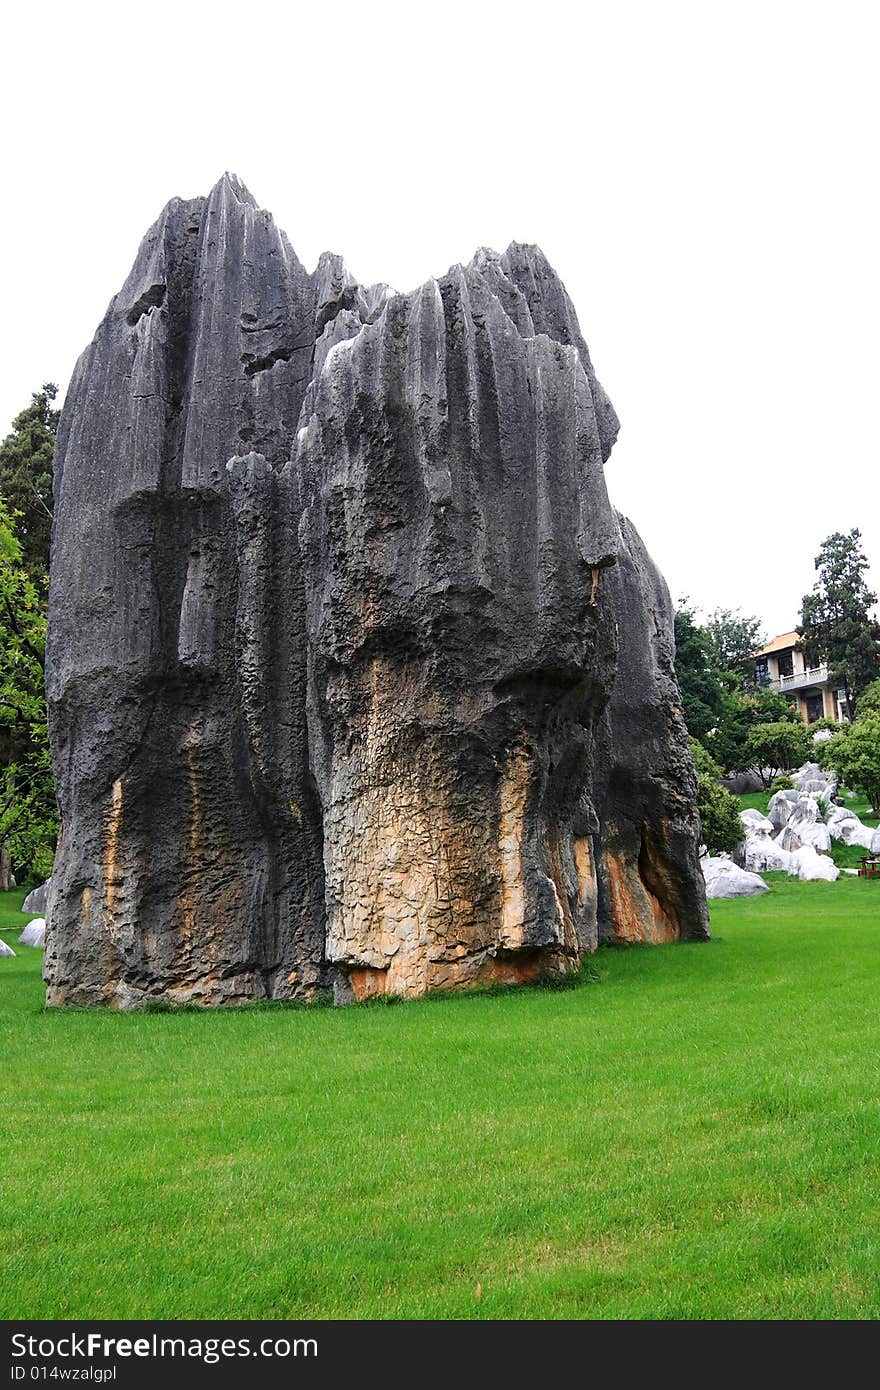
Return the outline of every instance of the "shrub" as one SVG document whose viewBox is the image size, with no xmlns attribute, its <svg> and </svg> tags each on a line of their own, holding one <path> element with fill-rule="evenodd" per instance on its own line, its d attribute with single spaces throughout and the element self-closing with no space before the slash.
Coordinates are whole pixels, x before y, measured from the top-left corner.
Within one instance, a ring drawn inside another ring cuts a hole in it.
<svg viewBox="0 0 880 1390">
<path fill-rule="evenodd" d="M 870 683 L 858 699 L 856 711 L 857 719 L 869 714 L 880 715 L 880 678 Z"/>
<path fill-rule="evenodd" d="M 781 775 L 776 777 L 771 786 L 770 791 L 774 793 L 784 790 L 789 790 L 794 789 L 794 781 L 789 775 Z"/>
<path fill-rule="evenodd" d="M 702 743 L 692 737 L 689 740 L 697 774 L 703 773 L 718 780 L 722 777 L 723 770 L 720 764 L 715 760 Z"/>
<path fill-rule="evenodd" d="M 720 784 L 716 777 L 705 771 L 697 771 L 697 800 L 702 829 L 702 839 L 711 853 L 732 852 L 744 837 L 743 826 L 740 818 L 738 800 Z"/>
</svg>

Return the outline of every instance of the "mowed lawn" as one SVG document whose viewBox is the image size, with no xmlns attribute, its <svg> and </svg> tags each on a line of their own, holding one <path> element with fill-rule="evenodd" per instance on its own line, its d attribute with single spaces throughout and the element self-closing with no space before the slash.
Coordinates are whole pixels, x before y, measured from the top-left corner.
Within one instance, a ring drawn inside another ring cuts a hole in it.
<svg viewBox="0 0 880 1390">
<path fill-rule="evenodd" d="M 687 1318 L 876 1318 L 880 1313 L 880 1016 L 880 880 L 804 884 L 776 875 L 762 899 L 714 903 L 712 944 L 599 952 L 597 983 L 384 1007 L 121 1014 L 43 1010 L 39 952 L 20 948 L 17 960 L 0 960 L 2 1061 L 0 1317 Z"/>
</svg>

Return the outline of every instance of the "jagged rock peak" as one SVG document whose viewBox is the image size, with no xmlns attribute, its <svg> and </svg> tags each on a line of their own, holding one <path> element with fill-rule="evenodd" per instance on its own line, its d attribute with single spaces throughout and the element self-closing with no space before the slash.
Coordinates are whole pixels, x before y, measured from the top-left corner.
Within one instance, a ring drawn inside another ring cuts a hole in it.
<svg viewBox="0 0 880 1390">
<path fill-rule="evenodd" d="M 225 175 L 206 198 L 171 200 L 145 237 L 131 272 L 76 367 L 58 432 L 46 695 L 63 830 L 50 892 L 45 969 L 50 1001 L 131 1006 L 151 997 L 221 1003 L 267 996 L 305 999 L 332 987 L 340 999 L 569 971 L 599 938 L 666 940 L 706 935 L 692 770 L 673 677 L 669 597 L 631 525 L 613 512 L 602 469 L 619 425 L 596 377 L 570 298 L 538 248 L 513 243 L 502 256 L 486 250 L 406 294 L 359 283 L 332 252 L 308 273 L 283 234 L 235 175 Z"/>
</svg>

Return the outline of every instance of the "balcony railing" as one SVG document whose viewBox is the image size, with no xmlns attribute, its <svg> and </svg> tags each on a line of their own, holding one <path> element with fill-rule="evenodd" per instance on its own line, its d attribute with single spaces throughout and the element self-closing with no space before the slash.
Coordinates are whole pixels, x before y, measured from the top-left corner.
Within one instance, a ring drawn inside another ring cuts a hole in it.
<svg viewBox="0 0 880 1390">
<path fill-rule="evenodd" d="M 797 690 L 826 682 L 828 678 L 828 668 L 825 662 L 818 666 L 787 676 L 783 676 L 770 682 L 771 688 L 781 693 Z"/>
</svg>

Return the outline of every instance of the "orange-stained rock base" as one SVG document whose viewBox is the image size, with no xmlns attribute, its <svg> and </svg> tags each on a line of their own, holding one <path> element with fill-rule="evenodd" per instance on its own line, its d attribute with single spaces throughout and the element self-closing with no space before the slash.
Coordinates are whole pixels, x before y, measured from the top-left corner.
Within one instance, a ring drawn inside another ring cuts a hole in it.
<svg viewBox="0 0 880 1390">
<path fill-rule="evenodd" d="M 604 857 L 610 892 L 615 939 L 622 942 L 659 944 L 679 940 L 679 930 L 660 901 L 645 884 L 640 874 L 638 864 L 606 852 Z"/>
<path fill-rule="evenodd" d="M 559 950 L 536 949 L 495 955 L 486 955 L 480 960 L 469 959 L 458 971 L 444 967 L 437 971 L 434 981 L 428 987 L 443 989 L 467 989 L 494 984 L 517 985 L 532 984 L 543 978 L 570 973 L 578 968 L 578 960 Z M 409 988 L 389 989 L 389 970 L 370 967 L 352 967 L 347 974 L 357 1003 L 389 993 L 415 997 L 424 990 Z"/>
<path fill-rule="evenodd" d="M 352 969 L 349 974 L 349 979 L 357 1003 L 387 993 L 388 970 L 366 967 Z"/>
</svg>

